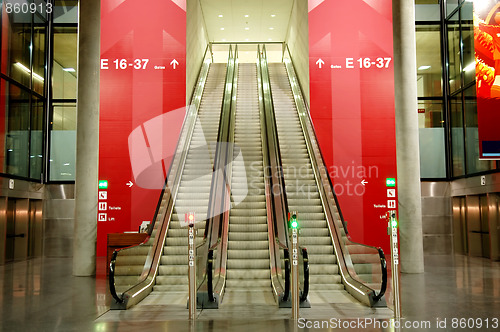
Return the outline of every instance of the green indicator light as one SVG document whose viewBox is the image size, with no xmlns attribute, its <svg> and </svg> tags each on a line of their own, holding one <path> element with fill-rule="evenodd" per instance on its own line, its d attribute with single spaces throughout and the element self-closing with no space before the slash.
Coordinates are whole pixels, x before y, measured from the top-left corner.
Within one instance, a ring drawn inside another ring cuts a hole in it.
<svg viewBox="0 0 500 332">
<path fill-rule="evenodd" d="M 295 220 L 294 219 L 291 223 L 291 227 L 294 229 L 296 229 L 298 226 L 298 222 Z"/>
<path fill-rule="evenodd" d="M 98 184 L 98 188 L 101 189 L 107 189 L 108 187 L 108 181 L 106 180 L 99 180 Z"/>
<path fill-rule="evenodd" d="M 394 178 L 386 178 L 386 186 L 389 187 L 395 187 L 396 185 L 396 179 Z"/>
<path fill-rule="evenodd" d="M 398 223 L 396 219 L 393 219 L 391 222 L 391 224 L 392 228 L 396 228 L 398 227 Z"/>
</svg>

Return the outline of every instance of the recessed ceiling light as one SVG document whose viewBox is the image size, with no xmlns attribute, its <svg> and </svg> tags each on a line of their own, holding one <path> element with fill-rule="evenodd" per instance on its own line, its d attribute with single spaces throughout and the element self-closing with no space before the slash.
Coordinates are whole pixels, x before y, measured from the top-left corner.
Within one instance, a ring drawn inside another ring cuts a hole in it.
<svg viewBox="0 0 500 332">
<path fill-rule="evenodd" d="M 223 26 L 221 29 L 220 27 L 220 30 L 224 30 Z"/>
<path fill-rule="evenodd" d="M 224 16 L 221 14 L 219 14 L 218 17 L 221 18 Z"/>
<path fill-rule="evenodd" d="M 247 14 L 245 15 L 243 16 L 247 18 L 250 16 Z"/>
<path fill-rule="evenodd" d="M 272 17 L 273 17 L 277 16 L 274 14 L 269 15 Z"/>
<path fill-rule="evenodd" d="M 225 40 L 227 39 L 222 39 L 223 42 L 227 41 Z"/>
<path fill-rule="evenodd" d="M 272 38 L 269 38 L 268 41 L 272 41 Z"/>
<path fill-rule="evenodd" d="M 270 30 L 274 30 L 274 27 L 269 27 Z"/>
<path fill-rule="evenodd" d="M 245 27 L 245 30 L 249 30 L 249 27 Z"/>
<path fill-rule="evenodd" d="M 431 68 L 431 66 L 425 65 L 418 67 L 418 70 L 426 70 L 430 68 Z"/>
<path fill-rule="evenodd" d="M 70 72 L 75 72 L 77 71 L 73 68 L 63 68 L 63 71 Z"/>
<path fill-rule="evenodd" d="M 249 41 L 249 38 L 246 38 L 245 41 Z"/>
</svg>

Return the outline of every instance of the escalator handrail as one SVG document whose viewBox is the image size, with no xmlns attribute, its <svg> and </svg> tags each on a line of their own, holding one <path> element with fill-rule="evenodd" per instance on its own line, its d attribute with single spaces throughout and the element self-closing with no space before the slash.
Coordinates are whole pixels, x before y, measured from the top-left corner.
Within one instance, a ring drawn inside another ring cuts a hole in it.
<svg viewBox="0 0 500 332">
<path fill-rule="evenodd" d="M 212 255 L 212 262 L 207 261 L 206 278 L 206 288 L 210 302 L 215 302 L 214 293 L 217 293 L 219 298 L 223 293 L 225 282 L 225 255 L 224 248 L 227 246 L 225 242 L 225 236 L 229 217 L 228 208 L 230 204 L 230 195 L 226 194 L 230 192 L 230 187 L 231 179 L 226 173 L 231 171 L 231 163 L 227 163 L 232 157 L 232 139 L 231 134 L 234 123 L 234 114 L 233 98 L 236 88 L 237 72 L 237 60 L 238 49 L 236 44 L 234 53 L 230 44 L 230 52 L 228 62 L 228 67 L 226 74 L 225 88 L 222 106 L 216 152 L 214 162 L 214 175 L 217 175 L 213 184 L 211 199 L 213 194 L 214 200 L 209 203 L 209 211 L 213 212 L 209 222 L 211 226 L 209 248 L 209 255 Z M 218 277 L 214 285 L 213 264 L 213 252 L 217 247 L 221 248 L 215 264 L 218 271 L 217 275 Z M 224 213 L 214 215 L 213 211 L 218 209 Z"/>
<path fill-rule="evenodd" d="M 286 301 L 285 302 L 289 300 L 290 294 L 291 282 L 290 277 L 291 275 L 290 258 L 289 248 L 284 248 L 284 253 L 285 273 L 285 282 L 283 299 L 281 300 Z"/>
<path fill-rule="evenodd" d="M 113 254 L 114 258 L 109 266 L 110 270 L 109 278 L 110 290 L 112 296 L 120 308 L 127 308 L 136 303 L 129 303 L 129 299 L 136 298 L 138 303 L 145 296 L 139 295 L 145 291 L 150 291 L 156 275 L 167 230 L 173 209 L 173 204 L 180 181 L 181 175 L 187 156 L 187 147 L 189 147 L 199 107 L 199 98 L 196 97 L 202 94 L 208 71 L 208 64 L 204 61 L 201 66 L 198 75 L 198 82 L 196 91 L 192 98 L 192 106 L 188 107 L 182 126 L 181 131 L 176 147 L 176 155 L 182 143 L 183 148 L 179 156 L 179 163 L 175 173 L 173 175 L 173 183 L 170 191 L 168 185 L 169 181 L 172 177 L 171 172 L 176 159 L 173 159 L 170 166 L 168 175 L 165 180 L 155 212 L 153 220 L 150 224 L 148 230 L 149 237 L 138 246 L 144 245 L 150 238 L 156 222 L 164 195 L 169 195 L 166 206 L 166 212 L 163 216 L 161 225 L 158 229 L 153 245 L 146 259 L 143 270 L 138 282 L 133 286 L 123 292 L 121 296 L 117 295 L 115 284 L 115 265 L 116 259 L 120 251 L 128 249 L 135 246 L 128 247 L 115 250 Z M 206 58 L 208 45 L 204 53 Z M 184 143 L 180 142 L 184 139 Z"/>
<path fill-rule="evenodd" d="M 274 158 L 270 157 L 271 167 L 271 176 L 273 188 L 272 192 L 273 196 L 278 196 L 273 199 L 275 215 L 276 229 L 276 239 L 280 244 L 283 247 L 289 248 L 288 239 L 287 214 L 288 216 L 288 201 L 286 195 L 285 185 L 282 164 L 278 133 L 274 112 L 274 104 L 269 77 L 269 72 L 268 68 L 267 55 L 265 45 L 262 46 L 262 71 L 264 91 L 264 97 L 267 107 L 265 114 L 266 114 L 266 125 L 268 125 L 267 130 L 270 135 L 271 146 L 274 148 Z M 278 184 L 279 193 L 275 194 L 274 186 Z M 276 172 L 278 172 L 277 179 L 275 178 Z M 276 206 L 276 200 L 279 202 L 278 206 Z M 273 165 L 273 161 L 275 161 L 275 165 Z M 271 153 L 271 148 L 268 153 Z"/>
<path fill-rule="evenodd" d="M 273 186 L 271 176 L 267 173 L 272 166 L 271 165 L 268 141 L 272 135 L 268 134 L 268 126 L 266 122 L 266 109 L 264 99 L 263 74 L 261 69 L 262 65 L 261 46 L 257 44 L 257 77 L 259 100 L 260 128 L 263 164 L 266 202 L 266 211 L 268 231 L 270 260 L 271 283 L 276 301 L 286 301 L 288 298 L 288 291 L 286 287 L 281 279 L 283 266 L 282 266 L 280 250 L 288 250 L 287 245 L 278 240 L 276 235 L 278 231 L 276 225 L 275 211 L 274 207 L 275 205 L 272 190 Z M 274 164 L 279 164 L 275 159 Z M 285 270 L 288 270 L 285 265 Z"/>
<path fill-rule="evenodd" d="M 222 211 L 221 206 L 224 200 L 224 191 L 223 184 L 224 177 L 219 171 L 224 169 L 227 155 L 227 144 L 219 144 L 227 141 L 227 126 L 229 119 L 230 106 L 232 90 L 232 85 L 234 73 L 234 60 L 232 47 L 230 44 L 229 51 L 228 64 L 226 74 L 225 84 L 219 122 L 219 127 L 215 154 L 213 166 L 214 177 L 212 180 L 210 195 L 210 199 L 207 213 L 211 216 L 208 222 L 210 226 L 209 234 L 207 234 L 209 238 L 209 248 L 214 249 L 217 245 L 220 239 L 221 220 L 221 215 L 214 212 Z"/>
<path fill-rule="evenodd" d="M 387 285 L 387 264 L 384 252 L 381 248 L 378 248 L 377 252 L 378 251 L 380 259 L 382 274 L 382 280 L 381 289 L 378 294 L 375 295 L 374 299 L 375 301 L 379 301 L 384 295 L 386 291 Z"/>
<path fill-rule="evenodd" d="M 110 293 L 117 303 L 122 303 L 125 301 L 120 297 L 118 296 L 115 285 L 114 278 L 115 267 L 116 259 L 118 252 L 117 250 L 114 250 L 111 259 L 109 269 L 109 273 L 108 278 Z"/>
<path fill-rule="evenodd" d="M 149 225 L 147 231 L 149 235 L 151 235 L 160 209 L 163 196 L 168 185 L 168 177 L 167 175 L 155 210 L 152 221 Z M 199 108 L 200 100 L 195 98 L 196 89 L 200 86 L 198 84 L 193 87 L 193 91 L 190 105 L 194 105 L 197 109 Z M 200 82 L 203 68 L 203 62 L 198 72 L 197 78 L 196 82 Z M 206 46 L 204 54 L 203 59 L 205 59 L 209 50 L 209 46 Z M 168 175 L 170 172 L 174 163 L 172 162 L 169 167 Z M 176 152 L 180 142 L 180 138 L 177 143 Z M 184 123 L 187 121 L 184 119 Z M 203 84 L 204 86 L 204 81 Z"/>
<path fill-rule="evenodd" d="M 312 122 L 308 106 L 303 97 L 303 92 L 295 72 L 294 65 L 289 55 L 291 66 L 287 66 L 288 75 L 290 80 L 297 80 L 297 84 L 291 84 L 292 89 L 299 87 L 299 91 L 293 91 L 295 102 L 306 144 L 310 156 L 316 163 L 312 162 L 313 169 L 317 181 L 321 199 L 325 212 L 327 218 L 330 222 L 330 232 L 335 231 L 337 241 L 335 241 L 335 236 L 331 233 L 334 246 L 339 248 L 335 251 L 340 253 L 339 261 L 344 264 L 339 264 L 340 269 L 343 280 L 360 293 L 364 293 L 364 299 L 365 303 L 371 306 L 377 297 L 374 290 L 364 284 L 352 276 L 353 266 L 350 256 L 346 255 L 347 251 L 342 241 L 340 241 L 341 235 L 333 216 L 332 207 L 321 181 L 323 176 L 319 169 L 321 167 L 325 170 L 325 164 L 323 156 L 319 148 L 316 134 Z M 327 171 L 325 171 L 326 176 L 330 185 L 331 191 L 343 225 L 345 227 L 345 222 L 338 203 L 338 200 L 333 189 L 331 179 Z M 318 153 L 321 159 L 318 161 L 315 153 Z M 384 267 L 385 257 L 381 262 L 381 266 Z M 371 247 L 380 253 L 380 248 Z M 303 104 L 302 115 L 300 108 Z M 386 276 L 383 268 L 382 274 Z M 349 275 L 349 281 L 345 274 Z M 287 46 L 287 50 L 290 56 L 289 50 Z M 316 149 L 312 145 L 314 142 Z M 382 284 L 387 283 L 382 280 Z M 307 125 L 304 121 L 308 121 Z"/>
<path fill-rule="evenodd" d="M 288 208 L 283 174 L 281 156 L 276 123 L 274 115 L 274 103 L 272 97 L 267 59 L 267 52 L 264 44 L 261 51 L 259 48 L 259 65 L 262 84 L 262 90 L 264 102 L 264 109 L 266 133 L 268 150 L 267 150 L 270 166 L 266 169 L 272 173 L 265 176 L 269 177 L 271 184 L 272 207 L 274 226 L 274 240 L 273 246 L 277 246 L 278 252 L 283 249 L 284 253 L 284 263 L 285 273 L 281 276 L 285 278 L 282 291 L 283 293 L 281 301 L 285 302 L 289 300 L 290 296 L 290 283 L 291 274 L 289 254 L 289 243 L 287 222 Z M 277 261 L 275 264 L 281 266 L 280 256 L 276 255 Z M 278 188 L 278 193 L 276 193 L 276 188 Z"/>
<path fill-rule="evenodd" d="M 302 291 L 300 297 L 300 302 L 303 302 L 307 300 L 309 289 L 310 280 L 309 279 L 309 270 L 308 253 L 306 247 L 301 247 L 303 248 L 300 248 L 302 254 L 303 260 L 303 272 L 304 282 Z"/>
</svg>

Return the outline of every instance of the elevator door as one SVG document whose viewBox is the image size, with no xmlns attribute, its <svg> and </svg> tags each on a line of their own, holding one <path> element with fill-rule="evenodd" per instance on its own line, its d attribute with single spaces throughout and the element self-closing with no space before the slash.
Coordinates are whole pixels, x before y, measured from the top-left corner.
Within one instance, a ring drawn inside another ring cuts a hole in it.
<svg viewBox="0 0 500 332">
<path fill-rule="evenodd" d="M 28 246 L 30 222 L 29 213 L 30 204 L 29 199 L 14 199 L 10 198 L 7 200 L 6 223 L 6 237 L 5 258 L 5 262 L 24 260 L 28 258 Z"/>
<path fill-rule="evenodd" d="M 11 199 L 7 199 L 6 222 L 6 234 L 5 257 L 5 262 L 9 262 L 14 260 L 14 251 L 16 234 L 15 229 L 15 200 Z"/>
</svg>

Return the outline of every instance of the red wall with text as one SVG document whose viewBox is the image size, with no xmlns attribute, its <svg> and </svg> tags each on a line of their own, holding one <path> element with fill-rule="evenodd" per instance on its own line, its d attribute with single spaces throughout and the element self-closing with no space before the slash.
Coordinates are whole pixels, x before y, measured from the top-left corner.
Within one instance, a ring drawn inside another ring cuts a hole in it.
<svg viewBox="0 0 500 332">
<path fill-rule="evenodd" d="M 139 0 L 101 0 L 101 52 L 100 97 L 99 160 L 99 180 L 108 180 L 108 188 L 99 189 L 97 256 L 106 255 L 106 234 L 116 232 L 137 231 L 143 221 L 151 221 L 169 165 L 168 158 L 161 158 L 172 154 L 183 121 L 186 96 L 186 65 L 186 0 L 152 0 L 147 2 Z"/>
<path fill-rule="evenodd" d="M 186 15 L 185 0 L 158 0 L 146 2 L 137 0 L 102 0 L 101 19 L 101 57 L 100 154 L 99 179 L 108 181 L 108 188 L 99 192 L 98 255 L 105 255 L 106 234 L 112 232 L 137 231 L 141 223 L 152 219 L 162 185 L 169 166 L 168 156 L 172 155 L 183 119 L 185 102 Z M 309 0 L 309 54 L 311 115 L 317 132 L 319 142 L 353 240 L 382 247 L 388 253 L 389 240 L 386 229 L 385 212 L 398 207 L 396 189 L 386 187 L 386 178 L 396 178 L 396 157 L 392 25 L 392 2 L 388 0 Z"/>
<path fill-rule="evenodd" d="M 386 211 L 397 208 L 397 194 L 395 188 L 386 187 L 386 178 L 396 178 L 396 157 L 392 23 L 392 0 L 352 0 L 347 2 L 338 0 L 309 0 L 309 59 L 310 81 L 310 111 L 324 157 L 349 231 L 354 241 L 382 247 L 385 252 L 389 253 L 389 239 L 387 232 Z"/>
</svg>

